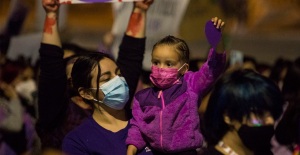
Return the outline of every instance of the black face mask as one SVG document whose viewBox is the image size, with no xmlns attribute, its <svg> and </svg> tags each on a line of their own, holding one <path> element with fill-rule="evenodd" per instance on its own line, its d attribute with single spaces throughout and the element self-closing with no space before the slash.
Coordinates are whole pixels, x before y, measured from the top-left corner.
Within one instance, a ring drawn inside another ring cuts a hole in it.
<svg viewBox="0 0 300 155">
<path fill-rule="evenodd" d="M 245 146 L 254 152 L 254 154 L 260 154 L 268 152 L 267 154 L 271 153 L 270 148 L 271 148 L 271 144 L 270 143 L 271 139 L 274 134 L 274 129 L 273 125 L 262 126 L 258 127 L 251 127 L 246 125 L 242 125 L 240 129 L 238 130 L 238 134 L 242 141 Z"/>
</svg>

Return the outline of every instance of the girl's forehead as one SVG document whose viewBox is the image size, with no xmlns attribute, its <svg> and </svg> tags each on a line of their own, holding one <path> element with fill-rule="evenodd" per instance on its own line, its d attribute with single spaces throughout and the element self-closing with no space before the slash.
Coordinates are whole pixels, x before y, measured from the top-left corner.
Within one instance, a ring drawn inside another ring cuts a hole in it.
<svg viewBox="0 0 300 155">
<path fill-rule="evenodd" d="M 167 45 L 162 45 L 158 46 L 153 50 L 152 55 L 153 58 L 171 58 L 176 59 L 180 58 L 180 55 L 179 54 L 173 46 Z"/>
</svg>

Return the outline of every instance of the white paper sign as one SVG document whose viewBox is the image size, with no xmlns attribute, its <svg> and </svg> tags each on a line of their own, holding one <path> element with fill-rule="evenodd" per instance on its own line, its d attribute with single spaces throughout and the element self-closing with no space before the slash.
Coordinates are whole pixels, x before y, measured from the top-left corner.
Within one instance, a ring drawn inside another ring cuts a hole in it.
<svg viewBox="0 0 300 155">
<path fill-rule="evenodd" d="M 23 56 L 26 58 L 30 58 L 31 60 L 31 64 L 34 65 L 39 58 L 39 50 L 42 38 L 42 33 L 33 33 L 31 34 L 23 35 L 12 37 L 8 51 L 7 56 L 10 59 L 14 60 L 18 58 L 19 56 Z"/>
<path fill-rule="evenodd" d="M 179 31 L 180 25 L 183 17 L 186 11 L 186 9 L 189 3 L 189 0 L 156 0 L 151 6 L 147 13 L 147 17 L 146 38 L 147 38 L 146 45 L 146 51 L 144 56 L 143 67 L 145 69 L 150 69 L 151 65 L 151 56 L 152 46 L 158 41 L 164 37 L 168 35 L 172 35 L 177 36 Z M 114 34 L 115 38 L 111 49 L 114 56 L 116 57 L 118 52 L 119 46 L 123 35 L 126 30 L 130 15 L 133 5 L 132 3 L 113 3 L 114 12 L 115 18 L 114 23 L 112 29 L 112 33 Z"/>
<path fill-rule="evenodd" d="M 128 2 L 139 1 L 143 1 L 141 0 L 59 0 L 59 3 L 64 4 L 73 4 L 88 3 L 106 3 L 121 2 Z"/>
</svg>

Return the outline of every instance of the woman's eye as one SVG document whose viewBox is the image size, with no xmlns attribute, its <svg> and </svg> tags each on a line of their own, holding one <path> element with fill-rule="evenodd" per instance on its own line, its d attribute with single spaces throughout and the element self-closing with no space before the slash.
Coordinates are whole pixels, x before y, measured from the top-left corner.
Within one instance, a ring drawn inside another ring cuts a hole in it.
<svg viewBox="0 0 300 155">
<path fill-rule="evenodd" d="M 111 79 L 107 78 L 105 79 L 101 79 L 99 83 L 101 85 L 109 81 Z"/>
</svg>

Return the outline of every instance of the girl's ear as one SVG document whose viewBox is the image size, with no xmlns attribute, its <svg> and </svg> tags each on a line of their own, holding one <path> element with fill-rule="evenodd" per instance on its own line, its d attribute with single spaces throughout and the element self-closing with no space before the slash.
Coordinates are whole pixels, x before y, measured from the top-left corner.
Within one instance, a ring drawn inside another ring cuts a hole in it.
<svg viewBox="0 0 300 155">
<path fill-rule="evenodd" d="M 189 64 L 185 63 L 184 72 L 182 73 L 186 73 L 189 69 Z"/>
<path fill-rule="evenodd" d="M 180 72 L 181 75 L 183 75 L 188 71 L 189 67 L 189 66 L 186 62 L 183 67 L 182 65 L 182 67 L 179 72 Z"/>
<path fill-rule="evenodd" d="M 89 100 L 93 100 L 94 98 L 91 91 L 81 87 L 79 88 L 78 89 L 79 95 L 83 98 Z"/>
</svg>

